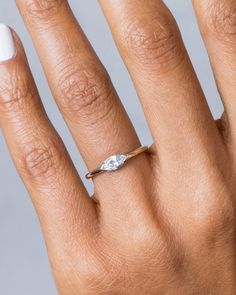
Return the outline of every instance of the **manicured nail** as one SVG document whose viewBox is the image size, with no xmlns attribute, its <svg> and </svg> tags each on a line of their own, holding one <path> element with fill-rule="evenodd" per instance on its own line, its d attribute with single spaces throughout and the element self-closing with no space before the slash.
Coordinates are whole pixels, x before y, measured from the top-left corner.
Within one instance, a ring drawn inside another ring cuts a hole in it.
<svg viewBox="0 0 236 295">
<path fill-rule="evenodd" d="M 3 24 L 0 24 L 0 62 L 2 62 L 8 60 L 9 60 L 14 57 L 16 51 L 14 42 L 11 30 L 10 29 L 7 25 Z"/>
</svg>

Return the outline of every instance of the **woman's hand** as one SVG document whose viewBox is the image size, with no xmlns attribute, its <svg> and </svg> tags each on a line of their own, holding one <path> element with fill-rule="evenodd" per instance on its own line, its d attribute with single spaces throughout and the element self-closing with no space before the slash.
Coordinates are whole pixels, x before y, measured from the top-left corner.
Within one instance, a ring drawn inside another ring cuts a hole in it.
<svg viewBox="0 0 236 295">
<path fill-rule="evenodd" d="M 236 294 L 235 200 L 236 196 L 236 36 L 235 0 L 195 0 L 197 14 L 210 57 L 225 109 L 224 117 L 216 123 L 213 119 L 173 18 L 161 0 L 101 0 L 100 3 L 109 23 L 118 47 L 133 79 L 154 139 L 154 144 L 149 153 L 143 153 L 128 162 L 126 166 L 115 172 L 107 172 L 94 178 L 95 200 L 89 197 L 61 140 L 49 121 L 39 97 L 18 37 L 13 33 L 16 50 L 6 62 L 3 57 L 0 66 L 0 123 L 16 166 L 31 196 L 40 220 L 45 237 L 53 271 L 60 294 L 67 295 L 90 294 L 230 294 Z M 109 155 L 128 152 L 140 146 L 140 142 L 107 74 L 73 16 L 66 0 L 18 0 L 17 3 L 35 44 L 53 94 L 58 105 L 89 170 L 96 169 Z M 6 28 L 0 30 L 0 48 L 11 48 L 3 40 L 3 34 L 9 33 Z"/>
</svg>

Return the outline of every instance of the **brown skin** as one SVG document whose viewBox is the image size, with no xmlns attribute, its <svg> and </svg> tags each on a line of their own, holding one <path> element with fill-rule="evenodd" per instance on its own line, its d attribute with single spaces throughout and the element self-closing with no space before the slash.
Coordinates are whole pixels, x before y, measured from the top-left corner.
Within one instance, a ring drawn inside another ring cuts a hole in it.
<svg viewBox="0 0 236 295">
<path fill-rule="evenodd" d="M 236 185 L 236 99 L 236 22 L 235 18 L 236 2 L 232 0 L 195 0 L 194 4 L 202 32 L 210 57 L 225 109 L 224 117 L 215 124 L 173 18 L 164 3 L 158 0 L 99 0 L 108 21 L 119 49 L 134 82 L 153 136 L 154 144 L 149 154 L 143 154 L 130 161 L 125 167 L 114 173 L 106 173 L 94 179 L 96 204 L 89 196 L 79 177 L 61 140 L 49 121 L 41 102 L 30 72 L 21 43 L 14 33 L 18 53 L 13 59 L 0 65 L 0 123 L 16 166 L 31 196 L 42 226 L 55 279 L 60 295 L 94 294 L 153 294 L 157 295 L 200 294 L 236 294 L 235 211 Z M 62 0 L 16 0 L 17 4 L 31 34 L 53 94 L 89 170 L 93 169 L 111 154 L 133 150 L 141 144 L 107 74 L 75 19 L 66 1 Z"/>
</svg>

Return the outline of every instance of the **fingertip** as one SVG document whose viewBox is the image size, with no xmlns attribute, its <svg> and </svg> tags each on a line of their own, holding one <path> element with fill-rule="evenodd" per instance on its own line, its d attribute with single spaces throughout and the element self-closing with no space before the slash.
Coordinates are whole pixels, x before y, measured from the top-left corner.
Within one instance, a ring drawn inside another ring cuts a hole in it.
<svg viewBox="0 0 236 295">
<path fill-rule="evenodd" d="M 12 63 L 13 61 L 20 60 L 24 61 L 26 58 L 24 48 L 19 36 L 13 28 L 3 23 L 0 23 L 0 65 Z"/>
<path fill-rule="evenodd" d="M 8 25 L 1 23 L 0 24 L 0 63 L 1 63 L 14 59 L 17 53 L 17 46 L 14 35 L 13 31 Z"/>
</svg>

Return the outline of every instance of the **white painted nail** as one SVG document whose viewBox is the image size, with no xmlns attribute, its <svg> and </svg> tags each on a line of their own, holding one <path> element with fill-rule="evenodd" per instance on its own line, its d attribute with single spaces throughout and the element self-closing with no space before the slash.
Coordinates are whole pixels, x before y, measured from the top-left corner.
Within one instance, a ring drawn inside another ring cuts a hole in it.
<svg viewBox="0 0 236 295">
<path fill-rule="evenodd" d="M 15 56 L 16 49 L 15 46 L 11 30 L 10 29 L 7 25 L 3 24 L 0 24 L 0 62 L 6 61 L 9 60 Z"/>
</svg>

